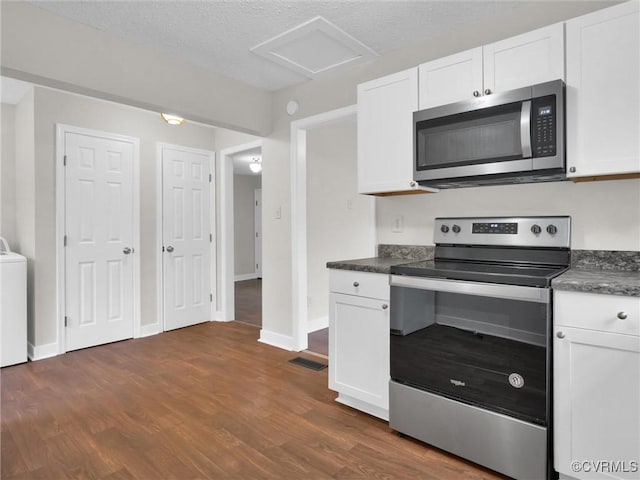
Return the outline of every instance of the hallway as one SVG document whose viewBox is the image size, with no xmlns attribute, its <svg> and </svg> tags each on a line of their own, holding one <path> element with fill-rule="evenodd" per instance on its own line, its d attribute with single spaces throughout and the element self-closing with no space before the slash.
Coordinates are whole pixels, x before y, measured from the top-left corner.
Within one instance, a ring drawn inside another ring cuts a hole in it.
<svg viewBox="0 0 640 480">
<path fill-rule="evenodd" d="M 251 280 L 241 281 L 235 282 L 235 307 L 236 321 L 258 327 L 262 327 L 262 279 L 253 279 Z M 315 354 L 328 359 L 328 327 L 308 334 L 308 348 L 306 352 Z"/>
<path fill-rule="evenodd" d="M 237 321 L 260 327 L 262 326 L 262 279 L 251 279 L 253 280 L 239 281 L 235 282 L 235 317 Z"/>
</svg>

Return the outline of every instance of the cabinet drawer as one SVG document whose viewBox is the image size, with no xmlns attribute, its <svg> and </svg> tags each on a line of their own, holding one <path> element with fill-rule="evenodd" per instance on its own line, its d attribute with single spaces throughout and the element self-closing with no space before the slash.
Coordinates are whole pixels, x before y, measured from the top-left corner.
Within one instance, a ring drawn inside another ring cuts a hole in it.
<svg viewBox="0 0 640 480">
<path fill-rule="evenodd" d="M 640 297 L 634 297 L 566 291 L 555 291 L 554 296 L 554 322 L 556 326 L 560 325 L 565 326 L 631 335 L 640 335 Z"/>
<path fill-rule="evenodd" d="M 376 273 L 342 270 L 331 269 L 329 277 L 330 281 L 330 291 L 333 292 L 379 299 L 389 300 L 390 296 L 389 275 Z"/>
</svg>

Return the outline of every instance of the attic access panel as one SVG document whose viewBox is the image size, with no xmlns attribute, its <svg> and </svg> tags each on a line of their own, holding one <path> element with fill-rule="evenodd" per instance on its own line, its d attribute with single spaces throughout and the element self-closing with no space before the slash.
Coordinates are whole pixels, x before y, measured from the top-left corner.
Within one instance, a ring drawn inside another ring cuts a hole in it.
<svg viewBox="0 0 640 480">
<path fill-rule="evenodd" d="M 251 48 L 251 51 L 285 67 L 309 78 L 314 78 L 319 74 L 343 65 L 364 61 L 378 56 L 374 51 L 327 20 L 319 16 L 304 23 Z"/>
</svg>

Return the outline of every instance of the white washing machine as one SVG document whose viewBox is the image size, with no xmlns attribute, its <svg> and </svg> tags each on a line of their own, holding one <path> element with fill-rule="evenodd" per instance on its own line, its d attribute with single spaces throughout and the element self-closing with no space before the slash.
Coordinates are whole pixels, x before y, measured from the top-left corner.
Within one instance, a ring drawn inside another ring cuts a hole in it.
<svg viewBox="0 0 640 480">
<path fill-rule="evenodd" d="M 11 251 L 6 241 L 0 237 L 0 367 L 22 363 L 27 361 L 27 264 L 25 257 Z"/>
</svg>

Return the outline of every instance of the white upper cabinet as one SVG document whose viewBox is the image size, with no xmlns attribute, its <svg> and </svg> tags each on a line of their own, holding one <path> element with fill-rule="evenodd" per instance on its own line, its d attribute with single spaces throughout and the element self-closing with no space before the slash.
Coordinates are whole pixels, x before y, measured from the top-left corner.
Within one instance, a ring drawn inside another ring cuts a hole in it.
<svg viewBox="0 0 640 480">
<path fill-rule="evenodd" d="M 419 69 L 420 101 L 420 109 L 428 108 L 499 92 L 564 78 L 564 25 L 560 23 L 532 31 L 491 44 L 476 48 L 420 65 Z"/>
<path fill-rule="evenodd" d="M 418 68 L 413 68 L 358 85 L 358 127 L 358 192 L 365 194 L 385 194 L 399 192 L 429 190 L 420 188 L 413 180 L 413 114 L 418 108 Z"/>
<path fill-rule="evenodd" d="M 567 21 L 567 159 L 568 175 L 572 177 L 584 177 L 640 173 L 640 2 L 628 2 Z"/>
<path fill-rule="evenodd" d="M 484 79 L 484 89 L 493 92 L 500 92 L 565 78 L 564 35 L 564 24 L 559 23 L 484 46 L 483 51 Z"/>
<path fill-rule="evenodd" d="M 419 109 L 424 109 L 455 102 L 481 95 L 483 90 L 482 69 L 482 47 L 478 47 L 426 63 L 419 66 Z"/>
</svg>

